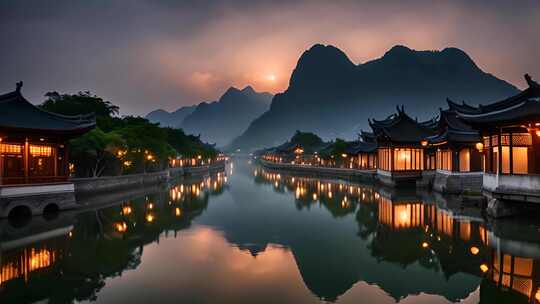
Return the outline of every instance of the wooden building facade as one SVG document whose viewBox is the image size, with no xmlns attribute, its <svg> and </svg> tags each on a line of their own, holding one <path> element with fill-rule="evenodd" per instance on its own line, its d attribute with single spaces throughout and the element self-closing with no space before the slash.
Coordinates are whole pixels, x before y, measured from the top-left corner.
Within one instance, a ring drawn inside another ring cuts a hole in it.
<svg viewBox="0 0 540 304">
<path fill-rule="evenodd" d="M 375 136 L 377 144 L 378 172 L 379 180 L 385 184 L 394 185 L 400 182 L 413 182 L 422 177 L 422 172 L 426 167 L 425 147 L 421 142 L 426 138 L 435 134 L 434 133 L 432 121 L 424 122 L 419 122 L 406 114 L 403 107 L 397 107 L 397 114 L 394 114 L 383 120 L 370 120 L 369 122 Z"/>
<path fill-rule="evenodd" d="M 540 84 L 532 80 L 530 76 L 525 75 L 528 88 L 516 95 L 509 98 L 486 105 L 473 106 L 465 104 L 453 106 L 459 118 L 479 131 L 484 141 L 478 146 L 482 149 L 484 156 L 484 169 L 483 188 L 497 198 L 511 200 L 540 202 Z"/>
<path fill-rule="evenodd" d="M 0 187 L 4 185 L 28 185 L 50 183 L 66 182 L 69 176 L 68 141 L 73 138 L 79 136 L 95 127 L 95 114 L 72 116 L 65 116 L 45 111 L 28 102 L 21 94 L 22 82 L 19 82 L 15 91 L 0 96 Z"/>
</svg>

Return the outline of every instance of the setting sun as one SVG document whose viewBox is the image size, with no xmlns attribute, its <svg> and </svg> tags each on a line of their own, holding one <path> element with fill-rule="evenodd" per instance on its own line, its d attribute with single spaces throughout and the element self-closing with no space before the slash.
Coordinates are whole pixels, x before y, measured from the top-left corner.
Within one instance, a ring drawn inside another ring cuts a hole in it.
<svg viewBox="0 0 540 304">
<path fill-rule="evenodd" d="M 273 74 L 268 74 L 270 75 L 266 75 L 268 76 L 266 77 L 268 81 L 272 81 L 272 82 L 276 80 L 276 76 Z"/>
</svg>

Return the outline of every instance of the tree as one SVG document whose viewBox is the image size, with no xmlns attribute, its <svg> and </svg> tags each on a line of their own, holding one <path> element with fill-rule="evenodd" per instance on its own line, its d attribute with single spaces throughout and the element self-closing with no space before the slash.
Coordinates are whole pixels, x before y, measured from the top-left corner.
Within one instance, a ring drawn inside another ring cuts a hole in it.
<svg viewBox="0 0 540 304">
<path fill-rule="evenodd" d="M 151 123 L 146 119 L 139 117 L 134 117 L 128 116 L 123 119 L 124 126 L 116 131 L 125 139 L 128 149 L 128 153 L 127 157 L 133 162 L 134 169 L 142 169 L 142 171 L 163 169 L 168 163 L 168 159 L 176 155 L 175 151 L 167 141 L 167 133 L 164 128 L 160 128 L 158 124 Z"/>
<path fill-rule="evenodd" d="M 46 93 L 47 100 L 41 105 L 42 108 L 48 111 L 66 115 L 75 115 L 91 113 L 95 113 L 97 117 L 113 117 L 119 113 L 119 106 L 113 105 L 110 101 L 106 101 L 99 97 L 90 93 L 89 91 L 79 92 L 76 94 L 60 94 L 55 91 Z"/>
<path fill-rule="evenodd" d="M 95 177 L 100 176 L 106 168 L 112 161 L 116 161 L 116 152 L 125 148 L 125 142 L 121 135 L 114 131 L 106 133 L 99 128 L 95 128 L 82 136 L 71 141 L 70 157 L 75 163 L 75 167 L 79 176 L 83 172 L 88 172 L 91 174 L 86 174 Z"/>
<path fill-rule="evenodd" d="M 309 132 L 302 132 L 298 130 L 297 130 L 295 134 L 293 136 L 290 141 L 293 143 L 301 145 L 303 147 L 312 147 L 319 146 L 325 143 L 323 141 L 320 137 L 313 133 Z"/>
<path fill-rule="evenodd" d="M 187 135 L 180 129 L 161 128 L 158 124 L 150 123 L 147 119 L 132 116 L 118 117 L 119 107 L 87 91 L 74 94 L 60 94 L 56 92 L 50 92 L 45 95 L 47 99 L 41 106 L 44 110 L 66 115 L 88 114 L 92 112 L 96 114 L 97 128 L 78 138 L 71 141 L 70 155 L 78 176 L 99 176 L 103 174 L 112 174 L 137 173 L 164 169 L 168 164 L 169 158 L 181 155 L 191 157 L 200 155 L 204 157 L 214 157 L 217 153 L 214 147 L 202 142 L 199 137 Z"/>
<path fill-rule="evenodd" d="M 217 154 L 217 152 L 213 146 L 206 144 L 201 141 L 199 136 L 190 135 L 186 135 L 183 130 L 180 129 L 166 128 L 167 136 L 167 140 L 170 145 L 174 148 L 179 155 L 186 157 L 196 157 L 200 155 L 205 158 L 215 157 Z"/>
</svg>

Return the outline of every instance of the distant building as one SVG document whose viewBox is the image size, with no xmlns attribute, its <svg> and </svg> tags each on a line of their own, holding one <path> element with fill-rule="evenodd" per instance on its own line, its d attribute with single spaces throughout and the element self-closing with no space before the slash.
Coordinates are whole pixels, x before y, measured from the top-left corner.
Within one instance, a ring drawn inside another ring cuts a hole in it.
<svg viewBox="0 0 540 304">
<path fill-rule="evenodd" d="M 345 151 L 349 160 L 348 168 L 352 169 L 367 170 L 375 170 L 377 167 L 377 144 L 374 142 L 357 141 L 349 143 Z"/>
<path fill-rule="evenodd" d="M 405 183 L 414 183 L 422 178 L 422 172 L 426 169 L 425 147 L 421 142 L 426 138 L 435 134 L 433 121 L 419 122 L 405 113 L 404 108 L 397 107 L 397 113 L 390 116 L 383 120 L 370 120 L 370 125 L 376 138 L 378 155 L 377 156 L 378 161 L 377 172 L 378 179 L 384 184 L 391 185 L 395 185 Z"/>
<path fill-rule="evenodd" d="M 45 111 L 28 102 L 21 94 L 22 82 L 19 82 L 15 91 L 0 96 L 0 198 L 15 196 L 41 194 L 55 192 L 73 192 L 73 185 L 67 182 L 69 174 L 68 141 L 73 138 L 81 135 L 95 127 L 95 114 L 72 116 L 60 115 Z M 16 206 L 3 206 L 8 209 Z M 7 214 L 6 210 L 2 211 Z"/>
<path fill-rule="evenodd" d="M 509 98 L 486 105 L 473 106 L 465 104 L 451 104 L 451 108 L 456 112 L 459 118 L 479 131 L 483 139 L 483 143 L 479 145 L 484 155 L 485 172 L 483 178 L 483 189 L 491 198 L 506 200 L 540 202 L 540 150 L 540 84 L 532 80 L 529 76 L 525 75 L 528 88 L 516 95 Z"/>
</svg>

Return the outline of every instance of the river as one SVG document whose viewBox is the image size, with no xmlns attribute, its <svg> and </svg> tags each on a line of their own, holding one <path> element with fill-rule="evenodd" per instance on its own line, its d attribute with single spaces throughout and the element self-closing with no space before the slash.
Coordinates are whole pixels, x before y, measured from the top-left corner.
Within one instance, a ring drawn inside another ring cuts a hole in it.
<svg viewBox="0 0 540 304">
<path fill-rule="evenodd" d="M 226 172 L 202 178 L 194 178 L 111 201 L 103 201 L 103 206 L 61 213 L 49 218 L 37 217 L 24 221 L 0 221 L 0 303 L 67 303 L 78 302 L 117 303 L 314 303 L 325 302 L 350 303 L 533 303 L 540 298 L 540 222 L 533 219 L 486 221 L 478 207 L 460 207 L 460 198 L 408 190 L 389 189 L 345 181 L 297 176 L 266 170 L 245 159 L 238 159 L 227 166 Z"/>
</svg>

